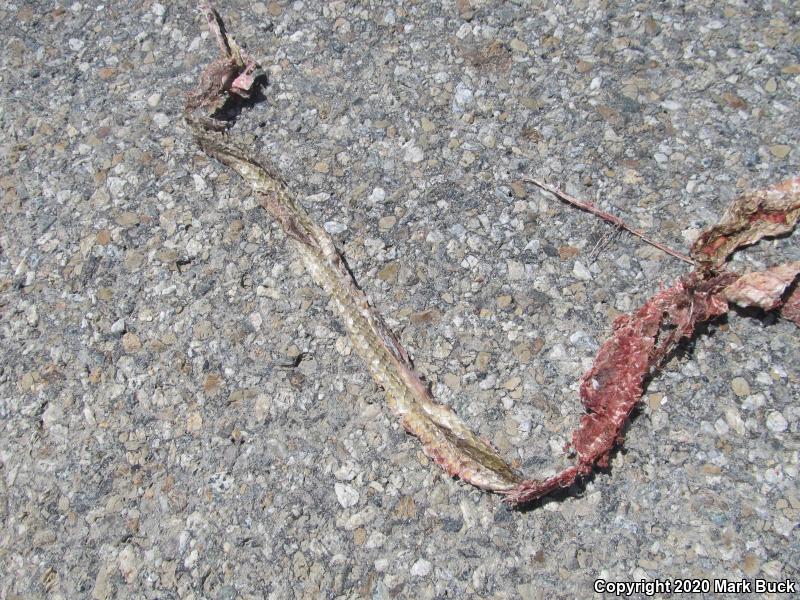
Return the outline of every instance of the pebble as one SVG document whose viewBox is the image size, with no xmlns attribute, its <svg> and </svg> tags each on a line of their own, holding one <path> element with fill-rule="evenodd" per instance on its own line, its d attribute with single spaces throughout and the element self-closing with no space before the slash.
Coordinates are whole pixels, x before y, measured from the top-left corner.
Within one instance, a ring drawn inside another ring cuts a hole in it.
<svg viewBox="0 0 800 600">
<path fill-rule="evenodd" d="M 513 297 L 509 295 L 502 295 L 497 297 L 496 302 L 497 300 L 497 306 L 502 310 L 509 308 L 513 302 Z"/>
<path fill-rule="evenodd" d="M 453 99 L 452 111 L 456 113 L 463 113 L 469 107 L 472 102 L 473 96 L 473 91 L 462 82 L 459 82 L 456 87 Z"/>
<path fill-rule="evenodd" d="M 515 38 L 510 41 L 510 47 L 515 51 L 519 52 L 524 53 L 528 51 L 528 45 L 523 41 Z"/>
<path fill-rule="evenodd" d="M 122 346 L 124 351 L 128 353 L 133 353 L 138 351 L 141 347 L 141 342 L 138 336 L 135 333 L 129 332 L 122 335 Z"/>
<path fill-rule="evenodd" d="M 738 409 L 734 407 L 728 407 L 725 409 L 724 416 L 725 420 L 729 427 L 733 429 L 738 435 L 745 435 L 745 424 Z"/>
<path fill-rule="evenodd" d="M 369 197 L 369 201 L 374 204 L 383 203 L 386 197 L 386 193 L 384 189 L 380 187 L 374 187 Z"/>
<path fill-rule="evenodd" d="M 344 224 L 337 221 L 326 221 L 323 225 L 323 227 L 329 234 L 334 235 L 341 234 L 347 230 L 347 225 Z"/>
<path fill-rule="evenodd" d="M 139 216 L 135 213 L 131 211 L 123 211 L 115 217 L 115 222 L 119 225 L 125 227 L 131 227 L 139 224 L 140 220 Z"/>
<path fill-rule="evenodd" d="M 462 155 L 461 160 L 460 158 L 459 164 L 463 167 L 467 167 L 471 165 L 475 162 L 476 158 L 475 154 L 469 151 L 465 151 Z"/>
<path fill-rule="evenodd" d="M 153 121 L 158 128 L 163 129 L 169 127 L 172 123 L 172 119 L 168 115 L 164 113 L 159 112 L 152 115 Z"/>
<path fill-rule="evenodd" d="M 742 398 L 748 396 L 751 392 L 749 384 L 744 378 L 740 377 L 736 377 L 731 380 L 731 387 L 734 392 L 738 397 Z"/>
<path fill-rule="evenodd" d="M 431 572 L 432 566 L 430 562 L 424 559 L 419 559 L 412 565 L 411 570 L 411 574 L 416 577 L 424 577 L 428 576 Z"/>
<path fill-rule="evenodd" d="M 769 146 L 769 150 L 771 154 L 777 158 L 781 159 L 785 158 L 791 153 L 792 147 L 786 144 L 777 144 Z"/>
<path fill-rule="evenodd" d="M 113 334 L 117 335 L 122 334 L 125 330 L 126 326 L 125 321 L 122 317 L 114 322 L 111 326 L 110 331 Z"/>
<path fill-rule="evenodd" d="M 385 231 L 391 229 L 395 225 L 397 221 L 396 217 L 392 216 L 384 216 L 379 221 L 379 228 Z"/>
<path fill-rule="evenodd" d="M 788 424 L 785 418 L 780 412 L 776 411 L 771 411 L 768 415 L 766 419 L 766 424 L 769 430 L 775 433 L 781 433 L 787 430 Z"/>
<path fill-rule="evenodd" d="M 351 486 L 346 484 L 337 482 L 334 486 L 335 494 L 340 505 L 344 508 L 350 508 L 358 504 L 359 500 L 359 494 L 357 490 Z"/>
<path fill-rule="evenodd" d="M 514 260 L 507 261 L 508 273 L 508 279 L 514 281 L 523 279 L 525 276 L 525 269 L 524 264 Z"/>
<path fill-rule="evenodd" d="M 396 281 L 400 270 L 400 262 L 397 261 L 390 263 L 377 272 L 378 278 L 389 283 L 392 283 Z"/>
<path fill-rule="evenodd" d="M 404 161 L 414 163 L 414 164 L 422 162 L 424 158 L 424 153 L 422 149 L 418 146 L 411 144 L 405 148 Z"/>
<path fill-rule="evenodd" d="M 580 280 L 592 280 L 592 275 L 588 268 L 580 261 L 575 261 L 573 268 L 573 275 Z"/>
</svg>

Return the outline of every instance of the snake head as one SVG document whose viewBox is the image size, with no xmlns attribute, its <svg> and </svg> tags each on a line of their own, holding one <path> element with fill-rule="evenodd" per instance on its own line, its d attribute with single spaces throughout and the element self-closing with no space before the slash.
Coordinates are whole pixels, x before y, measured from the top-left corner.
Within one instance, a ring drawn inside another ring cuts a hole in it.
<svg viewBox="0 0 800 600">
<path fill-rule="evenodd" d="M 244 67 L 230 84 L 229 91 L 230 93 L 246 99 L 250 98 L 255 82 L 258 77 L 259 66 L 254 60 L 242 52 L 240 57 L 243 59 Z"/>
</svg>

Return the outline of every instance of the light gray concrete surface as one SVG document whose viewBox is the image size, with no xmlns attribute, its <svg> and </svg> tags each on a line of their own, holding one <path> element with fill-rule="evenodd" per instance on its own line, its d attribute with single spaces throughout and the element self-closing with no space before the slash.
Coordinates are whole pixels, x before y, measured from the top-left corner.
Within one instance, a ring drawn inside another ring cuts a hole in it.
<svg viewBox="0 0 800 600">
<path fill-rule="evenodd" d="M 0 598 L 538 598 L 590 596 L 596 578 L 617 582 L 681 577 L 798 580 L 798 455 L 800 354 L 797 327 L 769 316 L 735 313 L 706 329 L 653 380 L 609 470 L 521 512 L 438 471 L 393 419 L 317 290 L 241 180 L 197 150 L 179 117 L 184 96 L 216 49 L 192 3 L 183 2 L 44 2 L 6 2 L 1 8 L 0 314 Z M 525 177 L 540 177 L 611 211 L 680 250 L 740 192 L 779 181 L 800 172 L 800 36 L 796 2 L 494 2 L 484 1 L 257 2 L 238 0 L 217 5 L 235 36 L 266 68 L 265 100 L 245 112 L 233 130 L 284 176 L 313 216 L 333 233 L 361 285 L 388 319 L 440 397 L 531 476 L 546 476 L 569 462 L 562 450 L 581 414 L 577 385 L 613 320 L 686 272 L 685 265 L 522 183 Z M 797 234 L 740 252 L 731 267 L 746 271 L 800 256 Z"/>
</svg>

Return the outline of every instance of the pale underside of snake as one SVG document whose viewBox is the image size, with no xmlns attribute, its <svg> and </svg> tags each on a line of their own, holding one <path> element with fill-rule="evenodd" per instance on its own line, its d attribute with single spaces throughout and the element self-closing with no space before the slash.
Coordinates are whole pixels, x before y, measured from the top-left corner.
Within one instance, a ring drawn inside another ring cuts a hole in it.
<svg viewBox="0 0 800 600">
<path fill-rule="evenodd" d="M 581 394 L 587 411 L 571 443 L 578 456 L 577 464 L 546 480 L 526 480 L 501 457 L 491 443 L 472 432 L 451 408 L 436 402 L 402 346 L 354 280 L 329 234 L 309 217 L 282 179 L 248 150 L 241 147 L 225 132 L 226 124 L 211 117 L 228 101 L 248 97 L 255 80 L 256 64 L 225 31 L 221 18 L 207 2 L 199 4 L 219 45 L 223 57 L 205 68 L 198 87 L 188 96 L 183 118 L 204 152 L 236 171 L 248 183 L 264 208 L 278 221 L 309 275 L 329 295 L 356 351 L 368 368 L 375 383 L 384 390 L 389 409 L 398 417 L 403 427 L 421 441 L 424 452 L 448 473 L 481 488 L 502 494 L 513 503 L 528 502 L 561 487 L 568 487 L 580 476 L 590 473 L 594 465 L 607 466 L 611 450 L 621 439 L 621 431 L 642 394 L 645 377 L 681 339 L 693 334 L 695 325 L 728 311 L 726 289 L 739 278 L 703 257 L 703 251 L 716 250 L 722 237 L 733 248 L 738 247 L 730 226 L 721 233 L 713 232 L 693 254 L 703 266 L 652 298 L 638 312 L 622 317 L 614 324 L 615 333 L 601 349 L 594 366 L 581 380 Z M 776 226 L 790 232 L 800 214 L 800 178 L 776 186 L 774 193 L 750 197 L 748 224 L 772 210 L 764 220 L 775 234 L 776 210 L 786 219 Z M 800 270 L 800 263 L 789 263 L 777 276 L 771 308 L 798 301 L 780 298 Z"/>
</svg>

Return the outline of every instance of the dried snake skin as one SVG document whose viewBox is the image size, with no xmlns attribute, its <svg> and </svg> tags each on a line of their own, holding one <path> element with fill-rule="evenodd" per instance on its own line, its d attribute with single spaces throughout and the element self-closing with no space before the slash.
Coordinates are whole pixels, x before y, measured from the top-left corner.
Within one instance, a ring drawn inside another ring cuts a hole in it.
<svg viewBox="0 0 800 600">
<path fill-rule="evenodd" d="M 505 462 L 491 445 L 468 429 L 451 408 L 436 402 L 414 368 L 407 354 L 383 320 L 370 304 L 351 276 L 328 233 L 313 221 L 295 199 L 283 181 L 248 152 L 234 143 L 229 136 L 211 127 L 207 119 L 196 118 L 188 110 L 183 117 L 201 148 L 208 154 L 236 171 L 251 187 L 258 196 L 263 207 L 280 223 L 310 276 L 331 298 L 340 318 L 347 330 L 353 347 L 369 369 L 375 383 L 384 390 L 389 408 L 399 419 L 405 429 L 420 439 L 425 453 L 448 473 L 481 488 L 502 493 L 510 493 L 521 481 L 521 477 Z"/>
<path fill-rule="evenodd" d="M 754 243 L 763 237 L 792 231 L 800 217 L 800 176 L 744 196 L 733 204 L 719 224 L 706 230 L 693 246 L 692 259 L 658 245 L 671 254 L 698 266 L 694 271 L 656 294 L 636 312 L 617 318 L 611 338 L 604 343 L 593 366 L 581 380 L 581 397 L 586 412 L 571 439 L 578 463 L 544 480 L 523 479 L 486 440 L 469 430 L 450 408 L 435 401 L 400 343 L 357 285 L 329 235 L 311 219 L 279 176 L 249 151 L 240 147 L 224 132 L 225 124 L 211 117 L 229 101 L 251 97 L 258 64 L 226 34 L 222 19 L 207 1 L 199 4 L 223 55 L 204 69 L 196 89 L 188 95 L 183 118 L 204 152 L 236 171 L 253 189 L 265 209 L 279 222 L 311 277 L 328 294 L 348 332 L 353 348 L 366 364 L 376 384 L 384 390 L 389 407 L 407 431 L 420 439 L 424 452 L 449 474 L 484 489 L 503 494 L 510 504 L 526 504 L 557 489 L 571 486 L 576 480 L 591 473 L 595 466 L 607 467 L 611 450 L 622 442 L 624 425 L 641 397 L 646 377 L 654 372 L 681 339 L 693 336 L 696 326 L 728 311 L 728 303 L 756 304 L 768 310 L 780 308 L 782 315 L 800 325 L 800 286 L 791 287 L 798 274 L 797 262 L 741 277 L 721 267 L 729 254 L 742 245 Z"/>
</svg>

